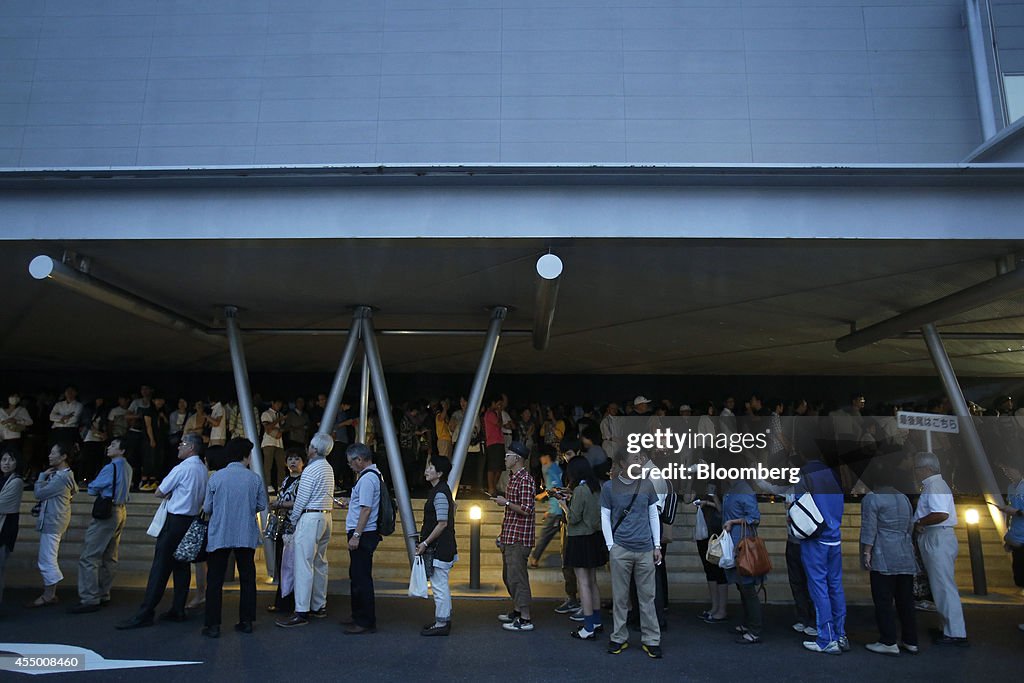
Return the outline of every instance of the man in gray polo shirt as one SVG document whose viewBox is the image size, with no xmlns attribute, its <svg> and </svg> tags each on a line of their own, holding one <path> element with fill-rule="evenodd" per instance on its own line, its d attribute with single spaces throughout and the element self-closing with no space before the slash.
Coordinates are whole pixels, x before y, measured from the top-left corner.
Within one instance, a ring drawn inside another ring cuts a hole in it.
<svg viewBox="0 0 1024 683">
<path fill-rule="evenodd" d="M 625 456 L 619 463 L 617 476 L 603 485 L 601 493 L 601 515 L 603 536 L 610 553 L 610 566 L 612 578 L 614 628 L 608 647 L 608 653 L 618 654 L 628 647 L 628 633 L 627 620 L 630 603 L 630 584 L 633 579 L 636 584 L 641 625 L 643 651 L 651 658 L 661 658 L 660 631 L 655 604 L 655 565 L 661 562 L 661 524 L 658 512 L 658 497 L 650 480 L 639 478 L 643 457 L 639 454 Z M 637 475 L 636 479 L 630 478 L 629 473 Z"/>
</svg>

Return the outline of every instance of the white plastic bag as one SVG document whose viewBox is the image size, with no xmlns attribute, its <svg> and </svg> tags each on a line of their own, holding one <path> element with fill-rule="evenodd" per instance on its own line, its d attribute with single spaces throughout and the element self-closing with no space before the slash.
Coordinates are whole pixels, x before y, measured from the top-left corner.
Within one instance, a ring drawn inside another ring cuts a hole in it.
<svg viewBox="0 0 1024 683">
<path fill-rule="evenodd" d="M 696 518 L 694 530 L 694 541 L 704 540 L 709 538 L 709 532 L 702 509 L 698 506 L 696 513 Z"/>
<path fill-rule="evenodd" d="M 416 556 L 413 562 L 409 584 L 408 595 L 412 597 L 429 598 L 426 573 L 422 556 Z"/>
<path fill-rule="evenodd" d="M 146 533 L 152 537 L 158 537 L 166 521 L 166 513 L 167 500 L 165 499 L 161 501 L 161 502 L 156 512 Z"/>
<path fill-rule="evenodd" d="M 721 544 L 722 556 L 719 562 L 719 567 L 725 569 L 731 569 L 735 567 L 734 544 L 731 535 L 728 531 L 724 530 L 721 536 Z"/>
<path fill-rule="evenodd" d="M 282 598 L 292 594 L 294 588 L 294 541 L 290 539 L 284 543 L 282 550 L 282 560 L 279 575 Z"/>
</svg>

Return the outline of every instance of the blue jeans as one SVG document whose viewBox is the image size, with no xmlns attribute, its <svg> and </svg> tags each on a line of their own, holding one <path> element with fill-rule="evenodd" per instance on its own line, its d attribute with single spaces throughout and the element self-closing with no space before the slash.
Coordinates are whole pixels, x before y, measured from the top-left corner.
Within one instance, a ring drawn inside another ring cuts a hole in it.
<svg viewBox="0 0 1024 683">
<path fill-rule="evenodd" d="M 840 545 L 829 546 L 813 539 L 801 542 L 801 557 L 807 577 L 808 589 L 816 611 L 817 643 L 822 649 L 845 635 L 846 604 L 842 581 L 842 558 Z"/>
</svg>

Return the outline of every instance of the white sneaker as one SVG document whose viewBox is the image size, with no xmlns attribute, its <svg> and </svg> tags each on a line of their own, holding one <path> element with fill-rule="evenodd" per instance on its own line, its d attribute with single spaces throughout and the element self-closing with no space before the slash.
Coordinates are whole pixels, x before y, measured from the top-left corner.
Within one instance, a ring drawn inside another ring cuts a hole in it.
<svg viewBox="0 0 1024 683">
<path fill-rule="evenodd" d="M 899 656 L 899 646 L 895 644 L 891 645 L 885 645 L 879 642 L 867 644 L 864 647 L 869 651 L 875 653 L 891 656 Z"/>
<path fill-rule="evenodd" d="M 804 641 L 803 644 L 804 648 L 810 651 L 833 655 L 841 655 L 842 652 L 837 641 L 830 642 L 825 648 L 821 648 L 816 641 Z"/>
<path fill-rule="evenodd" d="M 812 626 L 808 626 L 803 629 L 803 634 L 807 636 L 817 638 L 818 634 L 817 628 Z"/>
<path fill-rule="evenodd" d="M 934 602 L 926 600 L 916 601 L 914 607 L 919 611 L 934 612 L 938 612 Z"/>
<path fill-rule="evenodd" d="M 909 645 L 902 642 L 898 644 L 898 647 L 904 650 L 910 654 L 916 655 L 919 651 L 919 647 L 916 645 Z"/>
<path fill-rule="evenodd" d="M 515 620 L 509 623 L 504 623 L 502 628 L 508 631 L 530 631 L 534 630 L 534 624 L 530 621 L 525 621 L 518 617 Z"/>
<path fill-rule="evenodd" d="M 804 633 L 806 627 L 802 622 L 798 622 L 792 625 L 793 630 L 799 633 Z"/>
</svg>

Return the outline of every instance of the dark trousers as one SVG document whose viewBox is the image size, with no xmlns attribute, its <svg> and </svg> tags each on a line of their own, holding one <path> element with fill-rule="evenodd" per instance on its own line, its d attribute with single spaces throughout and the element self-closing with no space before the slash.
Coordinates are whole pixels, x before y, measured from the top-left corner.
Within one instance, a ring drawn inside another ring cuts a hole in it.
<svg viewBox="0 0 1024 683">
<path fill-rule="evenodd" d="M 74 446 L 77 442 L 79 436 L 77 427 L 61 427 L 59 428 L 52 428 L 50 432 L 49 445 L 51 449 L 53 445 L 60 444 L 66 448 L 71 454 Z"/>
<path fill-rule="evenodd" d="M 142 474 L 143 442 L 145 438 L 142 432 L 138 431 L 129 430 L 126 435 L 124 444 L 125 448 L 125 457 L 132 469 L 133 473 L 133 480 L 131 484 L 133 488 L 137 488 L 141 478 Z"/>
<path fill-rule="evenodd" d="M 205 626 L 217 626 L 221 625 L 223 589 L 230 554 L 234 551 L 240 586 L 239 622 L 251 622 L 255 620 L 257 591 L 256 586 L 256 571 L 254 559 L 254 548 L 222 548 L 208 553 L 207 564 L 207 577 L 205 619 Z"/>
<path fill-rule="evenodd" d="M 104 454 L 106 446 L 106 442 L 83 442 L 81 452 L 81 463 L 76 465 L 79 475 L 90 481 L 96 477 L 104 464 Z"/>
<path fill-rule="evenodd" d="M 1024 546 L 1012 550 L 1012 567 L 1014 582 L 1016 586 L 1024 588 Z"/>
<path fill-rule="evenodd" d="M 900 623 L 903 643 L 910 645 L 917 645 L 916 618 L 913 591 L 913 575 L 884 575 L 873 570 L 870 574 L 870 582 L 876 620 L 880 635 L 879 642 L 885 645 L 893 645 L 897 643 L 897 616 Z"/>
<path fill-rule="evenodd" d="M 144 599 L 139 611 L 139 616 L 150 619 L 162 599 L 167 586 L 168 579 L 174 574 L 174 594 L 172 608 L 175 613 L 184 614 L 191 578 L 191 567 L 189 563 L 175 560 L 174 553 L 195 517 L 184 515 L 168 514 L 163 527 L 156 541 L 155 551 Z"/>
<path fill-rule="evenodd" d="M 531 555 L 535 561 L 539 561 L 544 551 L 555 536 L 562 528 L 564 517 L 560 514 L 557 515 L 549 513 L 544 525 L 537 539 L 536 544 Z"/>
<path fill-rule="evenodd" d="M 746 584 L 738 583 L 737 587 L 739 591 L 744 615 L 743 624 L 754 636 L 761 636 L 763 618 L 762 613 L 762 606 L 758 596 L 759 586 L 755 584 Z M 737 577 L 741 579 L 744 577 Z"/>
<path fill-rule="evenodd" d="M 808 588 L 807 576 L 801 558 L 801 548 L 800 543 L 787 540 L 785 555 L 789 582 L 794 602 L 797 621 L 807 626 L 816 625 L 816 618 L 814 608 Z"/>
<path fill-rule="evenodd" d="M 376 628 L 375 599 L 372 566 L 373 554 L 382 537 L 375 531 L 366 531 L 360 536 L 357 550 L 349 550 L 350 558 L 350 565 L 349 570 L 352 619 L 355 624 L 368 628 Z M 350 540 L 353 532 L 349 531 L 347 535 Z"/>
<path fill-rule="evenodd" d="M 278 570 L 278 583 L 275 594 L 275 605 L 278 612 L 285 613 L 293 612 L 295 603 L 294 591 L 285 597 L 281 595 L 281 591 L 280 570 Z M 278 539 L 275 543 L 275 555 L 276 561 L 274 566 L 278 568 L 282 567 L 284 542 L 280 535 Z"/>
</svg>

